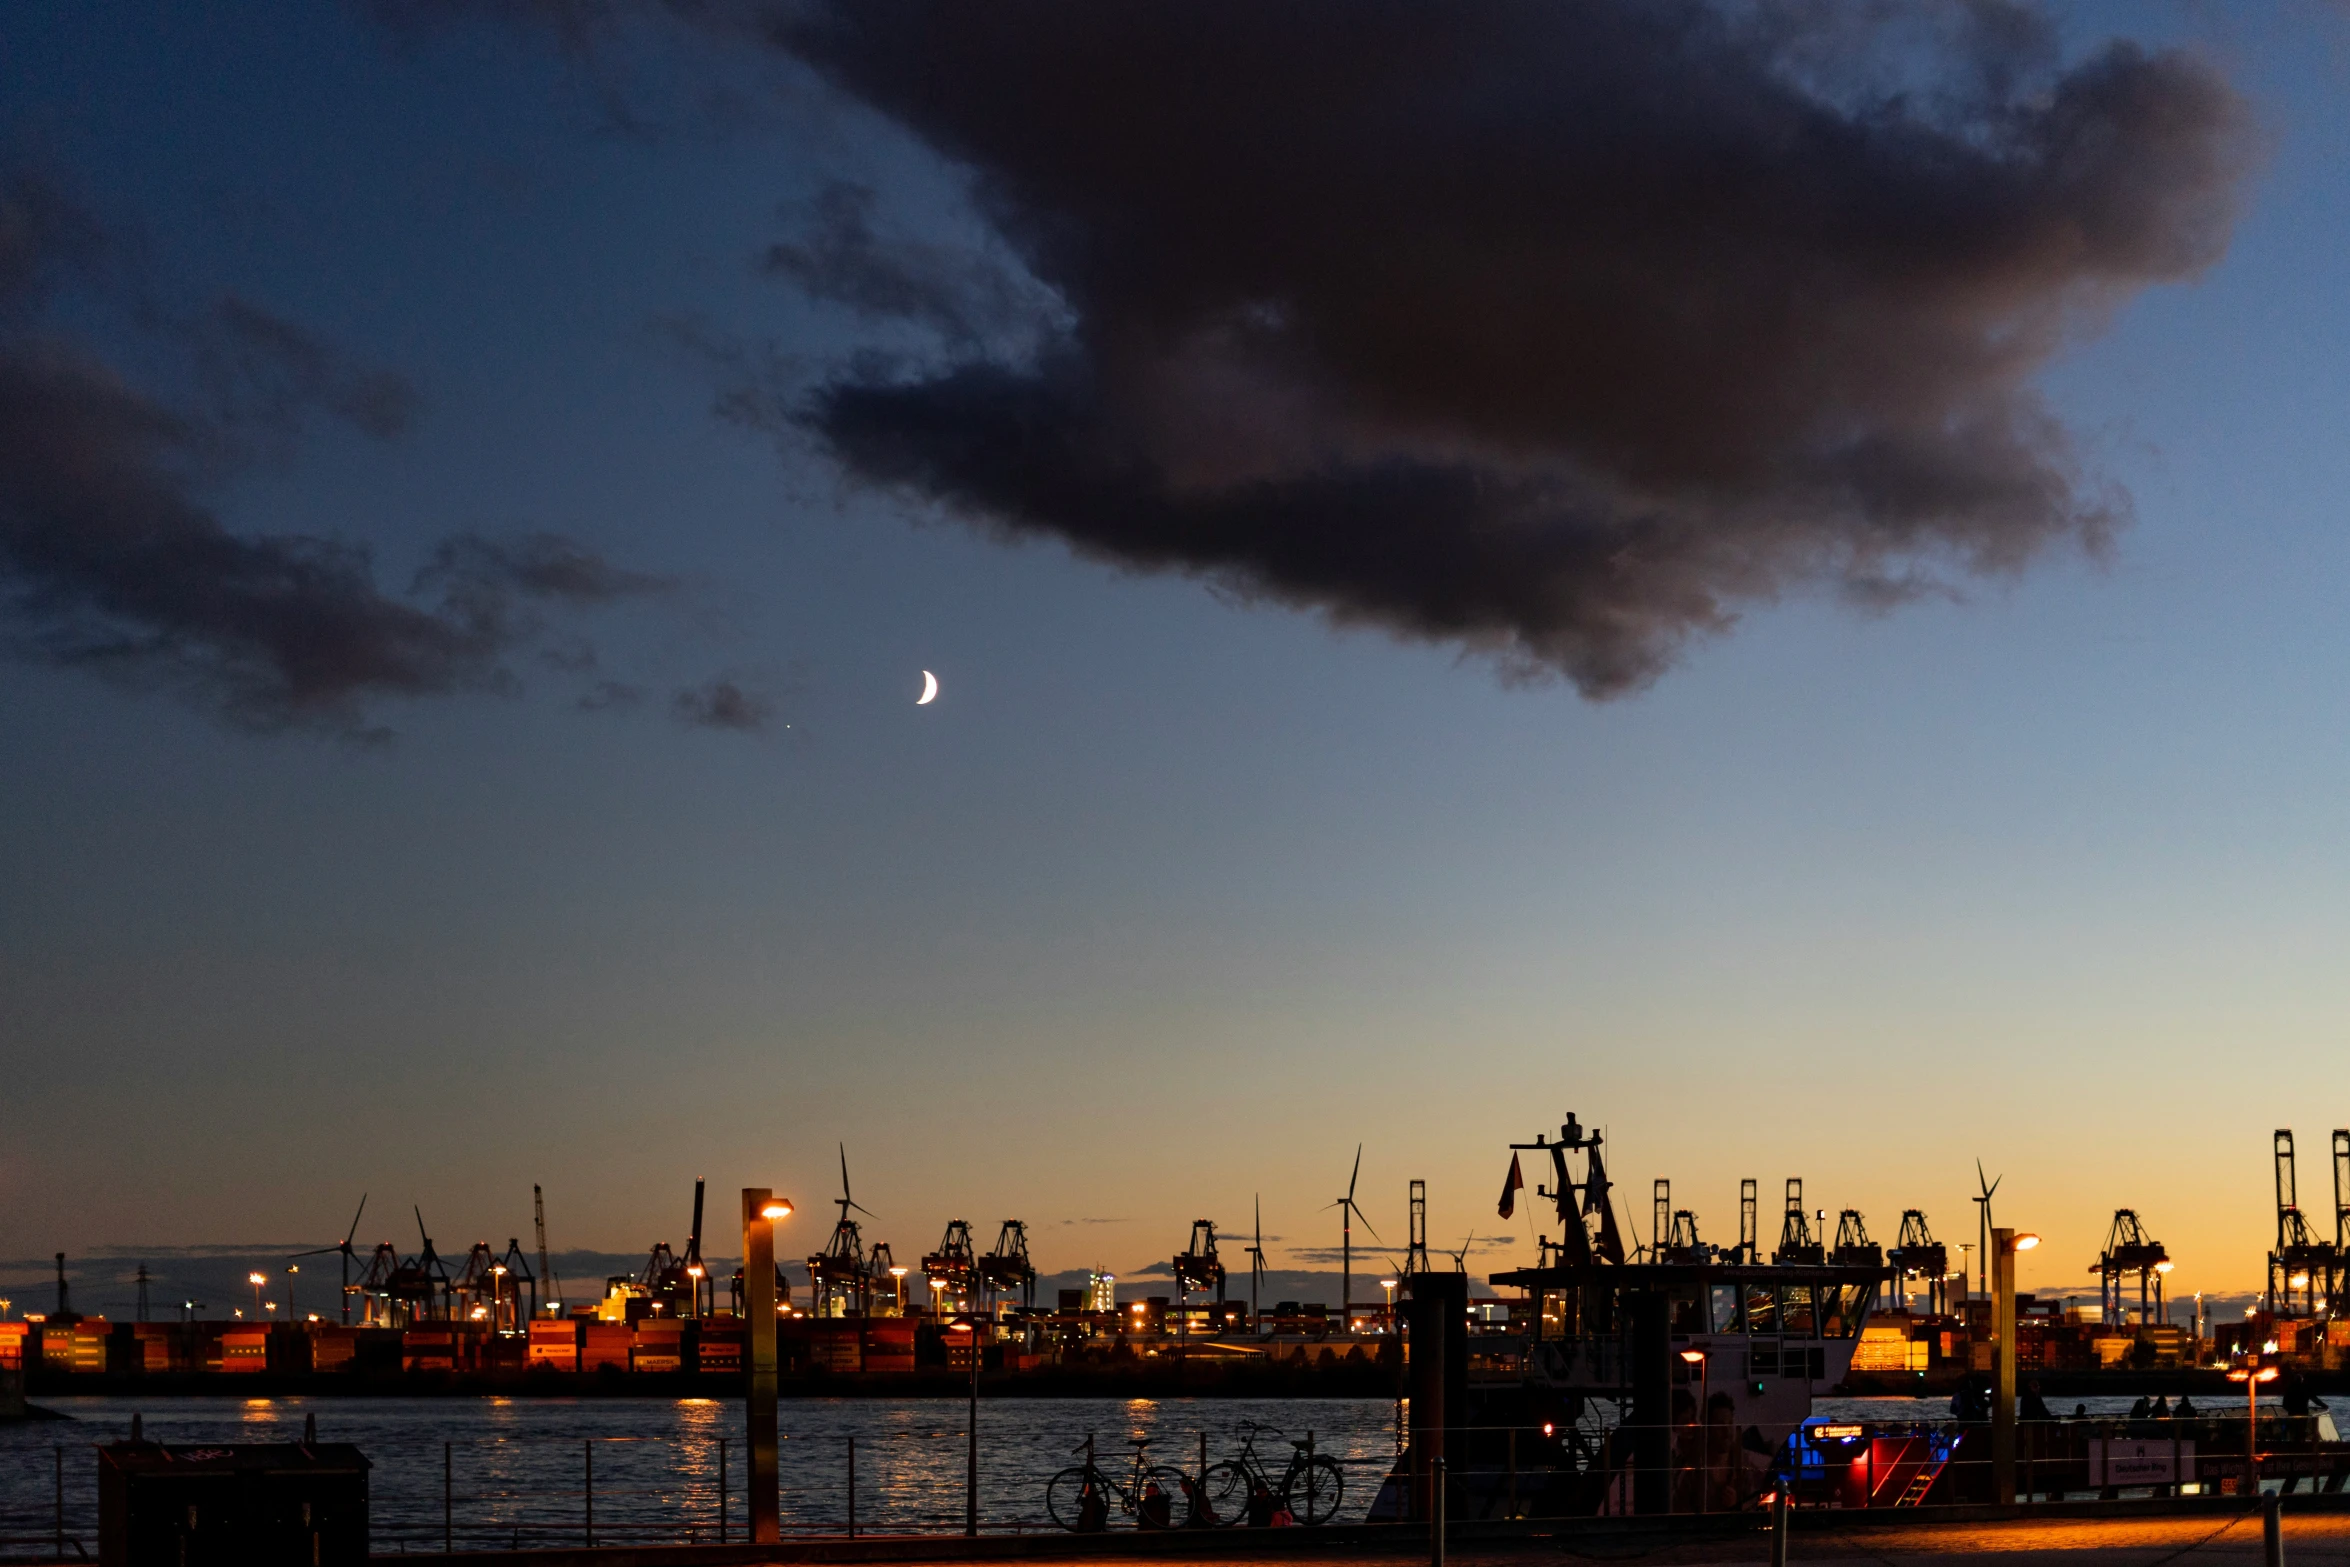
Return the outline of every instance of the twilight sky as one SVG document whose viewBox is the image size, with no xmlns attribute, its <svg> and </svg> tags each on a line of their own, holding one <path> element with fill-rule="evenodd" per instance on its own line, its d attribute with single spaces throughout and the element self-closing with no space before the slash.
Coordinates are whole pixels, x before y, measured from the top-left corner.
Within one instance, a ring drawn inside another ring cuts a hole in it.
<svg viewBox="0 0 2350 1567">
<path fill-rule="evenodd" d="M 2350 992 L 2350 536 L 2350 12 L 2323 4 L 1956 7 L 1871 32 L 1860 9 L 1569 5 L 1346 17 L 1350 6 L 757 5 L 16 3 L 0 15 L 0 1287 L 62 1249 L 327 1244 L 370 1191 L 363 1241 L 420 1202 L 444 1245 L 528 1233 L 530 1183 L 545 1184 L 556 1245 L 626 1253 L 681 1234 L 691 1179 L 786 1190 L 814 1247 L 844 1141 L 876 1234 L 917 1255 L 952 1217 L 1029 1219 L 1042 1266 L 1135 1268 L 1262 1197 L 1276 1263 L 1319 1267 L 1357 1141 L 1371 1221 L 1400 1244 L 1406 1179 L 1429 1180 L 1435 1243 L 1489 1233 L 1507 1145 L 1576 1112 L 1607 1129 L 1639 1230 L 1659 1174 L 1712 1240 L 1734 1239 L 1736 1180 L 1804 1176 L 1810 1203 L 1972 1240 L 1973 1159 L 2001 1174 L 2000 1218 L 2046 1234 L 2023 1283 L 2076 1288 L 2116 1206 L 2136 1206 L 2196 1290 L 2255 1285 L 2267 1239 L 2270 1129 L 2300 1132 L 2305 1205 L 2323 1228 Z M 1482 1264 L 1531 1258 L 1526 1206 Z"/>
</svg>

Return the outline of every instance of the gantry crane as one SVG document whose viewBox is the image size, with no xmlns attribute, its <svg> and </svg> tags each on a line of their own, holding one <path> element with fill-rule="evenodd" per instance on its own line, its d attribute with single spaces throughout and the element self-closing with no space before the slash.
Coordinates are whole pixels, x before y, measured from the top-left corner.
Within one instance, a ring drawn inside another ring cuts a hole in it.
<svg viewBox="0 0 2350 1567">
<path fill-rule="evenodd" d="M 1781 1238 L 1772 1260 L 1775 1265 L 1824 1265 L 1825 1248 L 1812 1231 L 1804 1204 L 1801 1178 L 1787 1178 Z"/>
<path fill-rule="evenodd" d="M 1885 1264 L 1884 1250 L 1867 1235 L 1863 1213 L 1857 1209 L 1840 1210 L 1838 1225 L 1830 1255 L 1831 1265 L 1882 1268 Z"/>
<path fill-rule="evenodd" d="M 1902 1214 L 1897 1243 L 1887 1256 L 1903 1305 L 1907 1300 L 1906 1281 L 1922 1280 L 1926 1286 L 1928 1314 L 1940 1315 L 1948 1309 L 1948 1256 L 1946 1246 L 1933 1238 L 1922 1210 L 1908 1209 Z"/>
<path fill-rule="evenodd" d="M 2095 1265 L 2101 1284 L 2101 1322 L 2117 1326 L 2125 1321 L 2123 1286 L 2126 1276 L 2137 1275 L 2141 1323 L 2156 1321 L 2163 1315 L 2165 1277 L 2173 1267 L 2162 1244 L 2147 1236 L 2134 1209 L 2116 1209 L 2104 1248 Z"/>
<path fill-rule="evenodd" d="M 2274 1134 L 2276 1209 L 2276 1243 L 2268 1258 L 2267 1309 L 2273 1316 L 2315 1316 L 2320 1298 L 2330 1300 L 2339 1289 L 2342 1254 L 2333 1242 L 2319 1240 L 2307 1225 L 2298 1207 L 2293 1136 L 2289 1129 L 2277 1129 Z M 2340 1223 L 2340 1198 L 2337 1194 L 2337 1228 Z"/>
<path fill-rule="evenodd" d="M 979 1278 L 975 1243 L 969 1222 L 956 1217 L 948 1222 L 939 1247 L 921 1259 L 921 1271 L 933 1295 L 934 1308 L 939 1312 L 969 1310 L 977 1294 Z"/>
<path fill-rule="evenodd" d="M 864 1315 L 869 1309 L 873 1280 L 859 1226 L 851 1212 L 873 1214 L 853 1200 L 843 1146 L 839 1149 L 843 1196 L 833 1201 L 840 1211 L 833 1230 L 823 1250 L 807 1259 L 811 1293 L 811 1312 L 818 1316 Z"/>
<path fill-rule="evenodd" d="M 978 1260 L 978 1272 L 986 1297 L 986 1307 L 991 1315 L 998 1301 L 1018 1292 L 1022 1307 L 1033 1307 L 1037 1272 L 1029 1256 L 1025 1222 L 1017 1219 L 1005 1219 L 993 1248 Z"/>
</svg>

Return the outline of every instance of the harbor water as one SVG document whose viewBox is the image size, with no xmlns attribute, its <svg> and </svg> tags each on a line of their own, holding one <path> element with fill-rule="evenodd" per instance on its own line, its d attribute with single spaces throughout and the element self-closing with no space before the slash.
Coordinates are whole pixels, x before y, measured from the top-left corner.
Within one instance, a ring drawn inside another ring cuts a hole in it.
<svg viewBox="0 0 2350 1567">
<path fill-rule="evenodd" d="M 318 1441 L 355 1443 L 369 1460 L 376 1552 L 581 1544 L 713 1541 L 744 1536 L 743 1414 L 740 1399 L 392 1398 L 168 1398 L 56 1397 L 37 1401 L 67 1419 L 0 1425 L 0 1555 L 50 1554 L 62 1496 L 66 1535 L 96 1555 L 96 1445 L 127 1438 L 135 1411 L 149 1440 L 174 1444 L 297 1441 L 314 1415 Z M 1250 1419 L 1305 1440 L 1345 1465 L 1342 1519 L 1361 1518 L 1397 1451 L 1397 1406 L 1389 1400 L 1021 1399 L 979 1405 L 979 1526 L 988 1532 L 1051 1529 L 1043 1494 L 1052 1474 L 1079 1461 L 1089 1435 L 1101 1467 L 1124 1480 L 1137 1438 L 1149 1438 L 1149 1460 L 1197 1471 L 1203 1435 L 1210 1463 L 1237 1456 Z M 957 1399 L 788 1400 L 781 1409 L 782 1524 L 788 1532 L 839 1534 L 849 1525 L 851 1438 L 854 1442 L 856 1524 L 860 1532 L 948 1532 L 964 1527 L 968 1405 Z M 1284 1437 L 1263 1433 L 1255 1450 L 1276 1475 L 1290 1454 Z"/>
</svg>

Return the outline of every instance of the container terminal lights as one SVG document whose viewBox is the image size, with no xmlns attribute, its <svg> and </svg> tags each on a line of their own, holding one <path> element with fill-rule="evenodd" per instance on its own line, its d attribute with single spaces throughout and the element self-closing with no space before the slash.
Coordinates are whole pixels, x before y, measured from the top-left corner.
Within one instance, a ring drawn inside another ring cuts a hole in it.
<svg viewBox="0 0 2350 1567">
<path fill-rule="evenodd" d="M 263 1373 L 285 1378 L 542 1383 L 647 1378 L 719 1384 L 742 1373 L 740 1277 L 713 1279 L 701 1258 L 702 1183 L 696 1182 L 694 1224 L 682 1254 L 657 1244 L 636 1274 L 611 1278 L 593 1303 L 565 1305 L 539 1251 L 476 1245 L 453 1270 L 421 1231 L 418 1253 L 339 1246 L 343 1305 L 333 1316 L 265 1322 L 266 1292 L 229 1320 L 113 1321 L 72 1311 L 60 1256 L 55 1310 L 0 1321 L 0 1373 L 18 1386 L 85 1377 L 183 1379 Z M 844 1171 L 839 1218 L 798 1294 L 779 1274 L 780 1352 L 786 1374 L 881 1379 L 967 1369 L 975 1346 L 991 1374 L 1183 1358 L 1187 1372 L 1225 1363 L 1361 1364 L 1397 1357 L 1394 1280 L 1366 1281 L 1384 1296 L 1337 1311 L 1317 1303 L 1260 1303 L 1262 1244 L 1238 1279 L 1227 1276 L 1213 1222 L 1197 1221 L 1160 1294 L 1120 1299 L 1106 1274 L 1042 1307 L 1021 1221 L 1005 1220 L 991 1249 L 980 1251 L 967 1222 L 951 1221 L 935 1250 L 901 1266 L 886 1242 L 864 1243 Z M 1991 1365 L 1991 1303 L 1969 1277 L 1968 1252 L 1934 1239 L 1921 1212 L 1906 1210 L 1891 1248 L 1870 1240 L 1861 1213 L 1806 1209 L 1800 1178 L 1787 1181 L 1777 1243 L 1765 1256 L 1755 1180 L 1742 1183 L 1737 1241 L 1710 1245 L 1657 1179 L 1648 1233 L 1662 1244 L 1625 1246 L 1605 1173 L 1575 1182 L 1585 1214 L 1530 1268 L 1494 1275 L 1497 1297 L 1471 1290 L 1470 1376 L 1496 1382 L 1585 1379 L 1606 1369 L 1561 1360 L 1584 1334 L 1552 1272 L 1585 1264 L 1564 1250 L 1587 1227 L 1596 1261 L 1820 1270 L 1771 1278 L 1770 1300 L 1690 1306 L 1737 1322 L 1744 1365 L 1799 1394 L 1944 1389 Z M 2275 1134 L 2276 1232 L 2267 1293 L 2242 1321 L 2207 1323 L 2199 1302 L 2164 1299 L 2171 1259 L 2130 1210 L 2119 1210 L 2098 1259 L 2099 1303 L 2017 1297 L 2020 1369 L 2065 1374 L 2220 1366 L 2249 1349 L 2306 1370 L 2350 1370 L 2350 1129 L 2334 1134 L 2334 1212 L 2314 1226 L 2296 1199 L 2291 1132 Z M 1426 1267 L 1423 1186 L 1414 1182 L 1411 1267 Z M 1597 1160 L 1597 1135 L 1569 1120 L 1561 1141 Z M 975 1317 L 989 1324 L 979 1345 L 946 1323 Z M 1559 1143 L 1526 1148 L 1555 1161 Z"/>
</svg>

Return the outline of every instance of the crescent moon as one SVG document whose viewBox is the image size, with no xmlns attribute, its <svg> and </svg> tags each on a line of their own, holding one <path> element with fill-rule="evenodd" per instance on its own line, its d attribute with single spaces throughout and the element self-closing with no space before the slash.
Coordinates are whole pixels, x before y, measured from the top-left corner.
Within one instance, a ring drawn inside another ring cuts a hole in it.
<svg viewBox="0 0 2350 1567">
<path fill-rule="evenodd" d="M 936 699 L 939 691 L 939 683 L 935 675 L 927 670 L 923 670 L 924 688 L 922 694 L 917 701 L 917 705 L 928 705 Z"/>
</svg>

